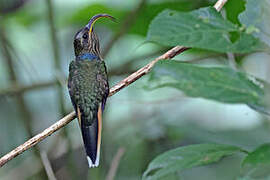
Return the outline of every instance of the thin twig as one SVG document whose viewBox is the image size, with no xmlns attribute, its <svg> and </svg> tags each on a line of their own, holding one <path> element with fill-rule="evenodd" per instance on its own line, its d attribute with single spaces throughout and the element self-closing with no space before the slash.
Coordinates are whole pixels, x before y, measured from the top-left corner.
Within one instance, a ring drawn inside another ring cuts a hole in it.
<svg viewBox="0 0 270 180">
<path fill-rule="evenodd" d="M 43 131 L 16 148 L 2 157 L 0 159 L 0 167 L 1 167 L 9 161 L 23 152 L 32 147 L 47 137 L 66 125 L 74 119 L 75 119 L 76 115 L 74 111 L 73 111 L 48 128 Z M 158 61 L 163 60 L 170 59 L 178 55 L 186 50 L 190 49 L 191 48 L 180 46 L 176 46 L 162 55 L 155 59 L 149 63 L 120 82 L 110 89 L 110 93 L 109 96 L 113 95 L 125 87 L 126 87 L 132 83 L 146 74 L 150 72 L 153 67 Z M 216 3 L 220 3 L 220 1 L 224 1 L 225 0 L 220 0 Z"/>
<path fill-rule="evenodd" d="M 41 158 L 47 174 L 49 180 L 56 180 L 55 174 L 54 173 L 50 162 L 46 153 L 47 152 L 41 152 Z"/>
<path fill-rule="evenodd" d="M 220 11 L 227 1 L 228 0 L 218 0 L 214 6 L 214 8 L 218 11 Z"/>
<path fill-rule="evenodd" d="M 235 57 L 233 53 L 227 53 L 227 55 L 229 62 L 230 67 L 232 67 L 232 69 L 236 70 L 237 68 L 237 64 L 235 60 Z"/>
<path fill-rule="evenodd" d="M 107 175 L 106 180 L 114 180 L 114 178 L 116 174 L 120 161 L 125 152 L 125 149 L 121 147 L 122 148 L 119 148 L 112 161 L 111 164 L 109 171 Z"/>
</svg>

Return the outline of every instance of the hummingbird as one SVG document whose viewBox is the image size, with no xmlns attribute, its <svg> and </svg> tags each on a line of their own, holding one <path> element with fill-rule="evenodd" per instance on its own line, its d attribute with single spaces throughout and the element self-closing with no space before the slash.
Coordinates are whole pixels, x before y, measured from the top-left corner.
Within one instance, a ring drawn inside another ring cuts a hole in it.
<svg viewBox="0 0 270 180">
<path fill-rule="evenodd" d="M 96 21 L 101 18 L 109 18 L 115 21 L 115 18 L 107 14 L 97 14 L 91 18 L 88 24 L 77 32 L 74 37 L 74 42 L 75 60 L 70 63 L 69 67 L 68 88 L 70 97 L 80 126 L 89 167 L 96 167 L 99 165 L 101 141 L 102 119 L 102 114 L 104 110 L 107 98 L 109 94 L 109 86 L 106 67 L 104 60 L 101 58 L 99 40 L 93 29 L 93 26 Z"/>
</svg>

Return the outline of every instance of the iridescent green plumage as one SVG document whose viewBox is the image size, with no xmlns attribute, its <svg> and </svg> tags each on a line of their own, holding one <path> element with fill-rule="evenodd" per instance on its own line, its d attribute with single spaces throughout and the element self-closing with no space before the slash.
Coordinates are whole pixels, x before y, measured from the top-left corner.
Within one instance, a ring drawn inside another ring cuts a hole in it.
<svg viewBox="0 0 270 180">
<path fill-rule="evenodd" d="M 89 60 L 85 60 L 73 61 L 70 63 L 69 70 L 70 74 L 69 75 L 69 89 L 72 101 L 78 106 L 80 107 L 81 112 L 84 117 L 86 121 L 87 125 L 91 125 L 93 122 L 93 113 L 98 110 L 97 108 L 101 102 L 105 103 L 103 99 L 108 96 L 108 90 L 107 74 L 105 64 L 103 60 L 97 59 Z"/>
<path fill-rule="evenodd" d="M 88 24 L 77 33 L 74 38 L 74 47 L 76 59 L 70 63 L 68 85 L 70 97 L 78 118 L 80 125 L 88 162 L 90 167 L 96 167 L 99 163 L 99 157 L 101 138 L 102 117 L 102 113 L 104 109 L 107 97 L 108 97 L 109 89 L 108 81 L 105 63 L 100 57 L 99 42 L 97 37 L 93 30 L 93 24 L 99 17 L 112 17 L 108 15 L 102 14 L 93 17 Z"/>
</svg>

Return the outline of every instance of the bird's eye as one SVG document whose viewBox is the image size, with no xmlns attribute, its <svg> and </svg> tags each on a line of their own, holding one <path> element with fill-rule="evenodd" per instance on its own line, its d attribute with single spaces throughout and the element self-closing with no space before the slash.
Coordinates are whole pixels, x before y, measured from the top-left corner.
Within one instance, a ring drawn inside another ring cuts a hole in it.
<svg viewBox="0 0 270 180">
<path fill-rule="evenodd" d="M 88 34 L 85 33 L 83 36 L 83 39 L 87 39 L 88 38 Z"/>
</svg>

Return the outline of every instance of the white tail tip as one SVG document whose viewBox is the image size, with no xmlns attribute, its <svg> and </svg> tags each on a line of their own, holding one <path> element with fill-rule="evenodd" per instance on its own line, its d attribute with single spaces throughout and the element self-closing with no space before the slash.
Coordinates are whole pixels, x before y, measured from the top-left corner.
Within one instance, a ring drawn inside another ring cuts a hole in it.
<svg viewBox="0 0 270 180">
<path fill-rule="evenodd" d="M 87 158 L 87 159 L 89 167 L 90 168 L 98 167 L 99 163 L 99 157 L 96 158 L 96 162 L 94 164 L 88 155 Z"/>
</svg>

